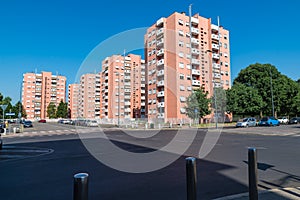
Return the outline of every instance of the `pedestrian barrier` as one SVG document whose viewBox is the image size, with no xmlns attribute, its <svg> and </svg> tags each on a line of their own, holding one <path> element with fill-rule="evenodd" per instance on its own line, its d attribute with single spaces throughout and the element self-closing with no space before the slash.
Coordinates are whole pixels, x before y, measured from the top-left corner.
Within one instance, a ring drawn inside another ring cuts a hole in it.
<svg viewBox="0 0 300 200">
<path fill-rule="evenodd" d="M 197 198 L 197 175 L 196 162 L 196 158 L 191 157 L 187 157 L 189 158 L 186 158 L 186 171 L 187 189 L 187 200 L 196 200 Z"/>
<path fill-rule="evenodd" d="M 86 173 L 79 173 L 74 175 L 74 185 L 73 196 L 73 200 L 88 200 L 88 181 L 89 175 Z"/>
<path fill-rule="evenodd" d="M 249 148 L 248 151 L 248 171 L 249 189 L 249 199 L 252 200 L 258 200 L 258 194 L 257 169 L 257 153 L 255 148 Z"/>
</svg>

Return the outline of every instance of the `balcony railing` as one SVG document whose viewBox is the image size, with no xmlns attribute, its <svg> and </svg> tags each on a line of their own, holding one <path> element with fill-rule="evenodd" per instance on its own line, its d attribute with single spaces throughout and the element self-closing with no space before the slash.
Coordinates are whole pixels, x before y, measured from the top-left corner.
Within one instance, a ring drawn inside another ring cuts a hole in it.
<svg viewBox="0 0 300 200">
<path fill-rule="evenodd" d="M 164 95 L 164 91 L 159 92 L 157 93 L 157 97 L 164 97 L 165 93 Z"/>
<path fill-rule="evenodd" d="M 165 106 L 164 102 L 159 102 L 158 105 L 159 109 L 161 107 L 165 107 Z"/>
<path fill-rule="evenodd" d="M 192 75 L 200 75 L 200 70 L 192 69 Z"/>
<path fill-rule="evenodd" d="M 195 86 L 200 86 L 200 81 L 196 80 L 192 80 L 192 85 Z"/>
<path fill-rule="evenodd" d="M 164 81 L 163 80 L 158 82 L 157 81 L 157 86 L 160 87 L 164 86 Z"/>
<path fill-rule="evenodd" d="M 165 65 L 164 64 L 164 59 L 162 59 L 157 62 L 157 66 Z"/>
<path fill-rule="evenodd" d="M 160 49 L 157 53 L 157 56 L 161 56 L 164 55 L 164 49 Z"/>
<path fill-rule="evenodd" d="M 199 33 L 199 29 L 192 27 L 191 29 L 191 33 L 195 35 L 198 35 Z"/>
</svg>

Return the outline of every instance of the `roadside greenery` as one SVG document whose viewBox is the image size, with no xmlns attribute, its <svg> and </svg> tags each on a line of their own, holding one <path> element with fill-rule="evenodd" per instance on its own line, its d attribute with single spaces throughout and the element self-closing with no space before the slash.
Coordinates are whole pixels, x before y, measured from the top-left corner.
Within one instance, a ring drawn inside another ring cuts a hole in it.
<svg viewBox="0 0 300 200">
<path fill-rule="evenodd" d="M 57 106 L 52 102 L 48 105 L 47 110 L 47 114 L 50 119 L 57 118 L 67 118 L 68 116 L 68 108 L 67 103 L 66 103 L 62 101 L 61 101 L 59 105 Z"/>
<path fill-rule="evenodd" d="M 0 105 L 7 105 L 7 107 L 4 112 L 5 113 L 14 113 L 14 115 L 8 116 L 5 115 L 4 118 L 7 119 L 11 119 L 18 118 L 19 111 L 21 113 L 21 117 L 26 117 L 26 112 L 21 102 L 19 101 L 14 105 L 12 105 L 11 101 L 13 100 L 9 97 L 4 97 L 0 92 Z M 3 117 L 3 111 L 1 107 L 0 108 L 0 114 L 1 120 Z"/>
<path fill-rule="evenodd" d="M 188 117 L 192 119 L 197 119 L 202 118 L 207 115 L 211 113 L 210 106 L 210 104 L 211 100 L 207 97 L 208 95 L 208 93 L 206 93 L 199 89 L 190 94 L 190 95 L 187 99 L 187 106 L 185 107 Z"/>
</svg>

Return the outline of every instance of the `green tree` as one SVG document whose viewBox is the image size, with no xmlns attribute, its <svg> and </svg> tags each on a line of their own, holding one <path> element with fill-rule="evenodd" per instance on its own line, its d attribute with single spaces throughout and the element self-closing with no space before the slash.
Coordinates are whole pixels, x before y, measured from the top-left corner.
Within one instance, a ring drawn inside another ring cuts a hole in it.
<svg viewBox="0 0 300 200">
<path fill-rule="evenodd" d="M 21 114 L 21 117 L 26 118 L 27 116 L 26 111 L 23 106 L 21 102 L 19 100 L 13 107 L 13 109 L 12 109 L 15 114 L 15 118 L 17 118 L 20 111 Z"/>
<path fill-rule="evenodd" d="M 210 99 L 207 98 L 208 93 L 204 93 L 203 91 L 199 89 L 200 90 L 196 90 L 188 96 L 187 101 L 187 103 L 186 108 L 185 106 L 187 116 L 192 119 L 197 119 L 202 118 L 207 115 L 211 113 L 210 106 Z"/>
<path fill-rule="evenodd" d="M 3 105 L 7 105 L 6 110 L 5 108 L 5 113 L 12 111 L 12 106 L 11 101 L 13 100 L 9 97 L 7 97 L 3 98 L 2 93 L 0 97 L 1 101 L 0 104 Z M 2 108 L 0 108 L 0 113 L 2 119 L 3 117 L 3 112 Z M 8 116 L 4 116 L 4 118 L 11 118 Z"/>
<path fill-rule="evenodd" d="M 60 118 L 67 118 L 68 116 L 68 108 L 67 103 L 65 103 L 62 101 L 61 101 L 57 108 L 56 116 Z"/>
<path fill-rule="evenodd" d="M 237 77 L 234 81 L 234 85 L 238 83 L 243 84 L 248 87 L 250 87 L 257 90 L 262 99 L 264 103 L 261 110 L 262 114 L 266 114 L 271 115 L 272 113 L 272 91 L 273 89 L 273 95 L 275 115 L 286 115 L 292 112 L 293 98 L 298 94 L 297 84 L 292 80 L 286 76 L 282 75 L 276 68 L 276 67 L 270 64 L 261 64 L 257 63 L 252 65 L 251 65 L 244 69 L 240 71 Z M 271 79 L 272 81 L 272 89 L 271 87 Z"/>
<path fill-rule="evenodd" d="M 47 108 L 47 115 L 50 119 L 55 118 L 56 118 L 56 105 L 52 102 L 50 103 L 49 104 Z"/>
<path fill-rule="evenodd" d="M 214 110 L 215 116 L 218 116 L 218 120 L 221 120 L 223 122 L 225 119 L 225 114 L 228 110 L 227 109 L 227 102 L 226 91 L 222 88 L 215 88 L 214 91 L 213 96 L 211 98 L 212 107 Z"/>
<path fill-rule="evenodd" d="M 238 83 L 237 83 L 232 86 L 232 88 L 227 90 L 226 92 L 227 100 L 227 109 L 230 113 L 244 116 L 247 115 L 253 116 L 257 114 L 260 114 L 261 109 L 264 105 L 262 98 L 259 94 L 257 90 L 251 87 L 246 87 L 248 86 Z"/>
</svg>

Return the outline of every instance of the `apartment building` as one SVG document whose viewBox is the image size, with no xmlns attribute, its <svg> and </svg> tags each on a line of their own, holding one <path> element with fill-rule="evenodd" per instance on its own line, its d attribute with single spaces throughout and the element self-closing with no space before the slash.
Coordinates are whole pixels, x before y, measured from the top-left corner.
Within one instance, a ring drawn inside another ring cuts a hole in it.
<svg viewBox="0 0 300 200">
<path fill-rule="evenodd" d="M 79 117 L 78 111 L 79 109 L 79 88 L 80 84 L 70 84 L 68 87 L 68 109 L 70 113 L 70 118 L 75 119 Z"/>
<path fill-rule="evenodd" d="M 112 120 L 116 123 L 125 120 L 123 119 L 140 118 L 146 118 L 146 113 L 145 78 L 145 61 L 141 59 L 141 56 L 133 54 L 128 54 L 127 56 L 117 55 L 112 55 L 111 57 L 107 57 L 102 63 L 102 71 L 100 74 L 101 78 L 101 98 L 100 102 L 101 106 L 101 110 L 100 111 L 102 119 Z"/>
<path fill-rule="evenodd" d="M 28 119 L 43 119 L 47 118 L 47 107 L 51 102 L 58 106 L 61 101 L 65 102 L 66 94 L 66 77 L 64 76 L 54 75 L 50 72 L 43 72 L 41 73 L 27 73 L 23 74 L 22 95 L 22 103 L 26 111 Z"/>
<path fill-rule="evenodd" d="M 85 74 L 81 76 L 80 80 L 78 98 L 78 112 L 77 110 L 78 115 L 77 116 L 81 118 L 85 118 L 90 119 L 100 118 L 100 75 L 96 73 L 94 74 Z"/>
<path fill-rule="evenodd" d="M 144 37 L 146 53 L 145 58 L 147 65 L 147 73 L 148 95 L 147 97 L 148 103 L 147 107 L 149 120 L 161 119 L 175 123 L 184 122 L 188 119 L 185 108 L 187 98 L 193 90 L 200 89 L 209 93 L 209 97 L 213 94 L 214 88 L 219 87 L 226 89 L 230 87 L 230 60 L 229 37 L 229 31 L 220 26 L 212 24 L 211 20 L 200 16 L 198 14 L 191 16 L 191 24 L 189 16 L 184 13 L 175 13 L 166 18 L 160 18 L 156 23 L 149 27 Z"/>
</svg>

